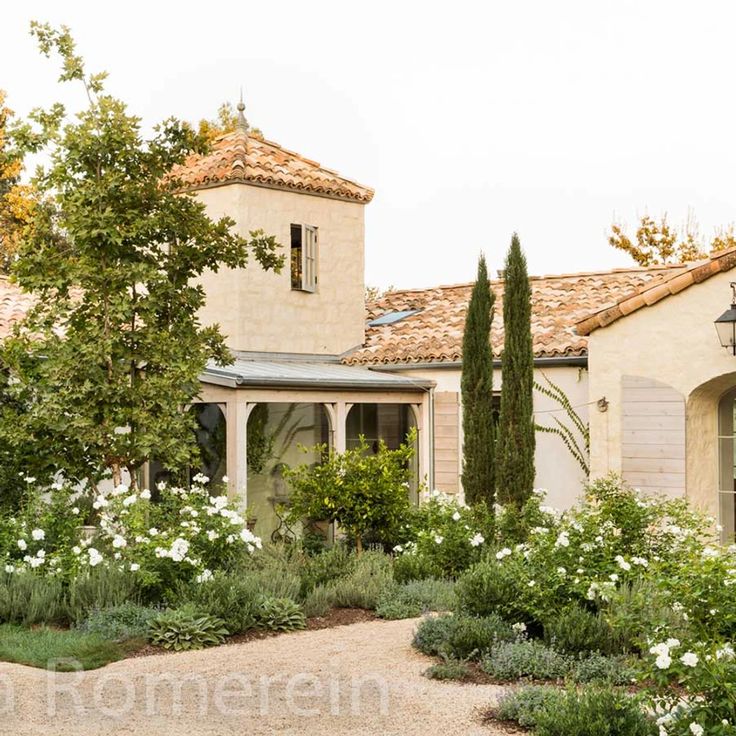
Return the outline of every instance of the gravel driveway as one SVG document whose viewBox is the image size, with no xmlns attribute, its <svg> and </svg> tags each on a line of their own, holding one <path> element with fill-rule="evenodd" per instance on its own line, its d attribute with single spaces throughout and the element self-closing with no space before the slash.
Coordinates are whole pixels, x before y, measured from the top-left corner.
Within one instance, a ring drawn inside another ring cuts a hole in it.
<svg viewBox="0 0 736 736">
<path fill-rule="evenodd" d="M 410 648 L 410 639 L 417 620 L 377 621 L 280 636 L 203 651 L 128 659 L 88 673 L 54 673 L 0 662 L 0 731 L 17 736 L 34 735 L 53 736 L 124 735 L 169 736 L 295 734 L 402 736 L 437 734 L 443 736 L 491 736 L 496 732 L 480 723 L 479 711 L 493 703 L 503 688 L 489 685 L 462 685 L 429 681 L 420 674 L 431 662 Z"/>
</svg>

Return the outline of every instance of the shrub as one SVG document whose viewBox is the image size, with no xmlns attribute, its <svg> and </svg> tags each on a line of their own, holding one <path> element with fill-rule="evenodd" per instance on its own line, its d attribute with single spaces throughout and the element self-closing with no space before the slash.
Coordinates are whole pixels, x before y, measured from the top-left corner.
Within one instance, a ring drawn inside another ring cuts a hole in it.
<svg viewBox="0 0 736 736">
<path fill-rule="evenodd" d="M 239 575 L 216 572 L 211 578 L 197 582 L 180 582 L 167 598 L 174 609 L 189 604 L 210 615 L 223 620 L 228 631 L 232 634 L 247 630 L 255 626 L 262 588 L 257 580 Z"/>
<path fill-rule="evenodd" d="M 461 505 L 456 498 L 435 490 L 426 501 L 413 511 L 410 535 L 412 539 L 409 543 L 395 547 L 393 551 L 399 553 L 398 560 L 410 559 L 401 563 L 402 575 L 411 574 L 416 577 L 428 577 L 428 572 L 437 577 L 456 577 L 473 563 L 478 561 L 486 545 L 486 539 L 492 536 L 492 518 L 483 504 L 471 508 Z"/>
<path fill-rule="evenodd" d="M 526 677 L 537 680 L 551 680 L 563 678 L 567 675 L 571 667 L 571 659 L 538 641 L 521 640 L 511 642 L 500 642 L 491 647 L 487 655 L 482 661 L 481 666 L 484 671 L 496 679 L 508 681 Z"/>
<path fill-rule="evenodd" d="M 513 637 L 513 631 L 507 622 L 495 615 L 480 618 L 460 616 L 455 618 L 455 623 L 450 632 L 442 651 L 451 657 L 459 659 L 479 659 L 487 652 L 500 642 L 506 642 Z"/>
<path fill-rule="evenodd" d="M 569 677 L 576 683 L 607 683 L 613 685 L 624 685 L 631 684 L 636 678 L 636 673 L 626 658 L 606 656 L 597 653 L 593 653 L 588 656 L 581 658 L 573 663 Z"/>
<path fill-rule="evenodd" d="M 395 557 L 393 569 L 394 578 L 397 582 L 402 583 L 414 580 L 421 580 L 436 577 L 440 577 L 440 572 L 432 561 L 426 557 L 417 554 L 405 553 Z"/>
<path fill-rule="evenodd" d="M 544 624 L 544 632 L 545 640 L 559 651 L 575 654 L 585 652 L 611 652 L 614 648 L 611 627 L 601 615 L 590 611 L 574 603 L 565 607 Z"/>
<path fill-rule="evenodd" d="M 272 631 L 288 631 L 306 628 L 306 620 L 304 612 L 298 604 L 289 598 L 278 598 L 264 597 L 260 599 L 256 619 L 256 625 L 260 628 Z"/>
<path fill-rule="evenodd" d="M 514 721 L 524 728 L 534 728 L 541 713 L 545 711 L 554 712 L 565 694 L 557 688 L 548 686 L 531 686 L 514 691 L 502 696 L 493 712 L 495 718 L 506 721 Z"/>
<path fill-rule="evenodd" d="M 454 584 L 449 581 L 430 579 L 417 580 L 387 589 L 381 597 L 375 611 L 379 617 L 387 619 L 398 619 L 416 617 L 427 611 L 448 611 L 455 607 Z"/>
<path fill-rule="evenodd" d="M 67 611 L 64 588 L 61 580 L 55 577 L 43 577 L 30 573 L 21 573 L 0 575 L 0 623 L 15 623 L 27 625 L 42 623 L 61 623 L 67 619 Z"/>
<path fill-rule="evenodd" d="M 581 691 L 571 690 L 565 692 L 562 698 L 551 707 L 543 709 L 538 713 L 534 736 L 652 736 L 657 733 L 656 725 L 643 713 L 639 700 L 622 692 L 609 688 L 588 688 Z"/>
<path fill-rule="evenodd" d="M 336 605 L 336 595 L 334 589 L 323 585 L 318 585 L 309 592 L 303 602 L 302 606 L 306 617 L 321 617 L 328 613 Z"/>
<path fill-rule="evenodd" d="M 339 607 L 354 607 L 374 610 L 384 592 L 392 583 L 391 558 L 380 552 L 368 551 L 357 558 L 350 574 L 332 582 L 328 587 L 335 593 L 335 605 Z"/>
<path fill-rule="evenodd" d="M 359 445 L 340 454 L 322 445 L 314 449 L 323 457 L 319 464 L 302 465 L 285 471 L 284 475 L 292 487 L 290 498 L 290 515 L 293 520 L 300 521 L 306 519 L 335 522 L 355 539 L 357 552 L 362 552 L 364 538 L 373 534 L 390 539 L 405 522 L 410 511 L 409 484 L 411 476 L 410 461 L 414 453 L 413 445 L 417 432 L 411 431 L 404 444 L 395 450 L 389 450 L 383 441 L 379 441 L 378 453 L 373 453 L 365 439 L 361 437 Z"/>
<path fill-rule="evenodd" d="M 79 573 L 69 584 L 68 597 L 69 616 L 72 621 L 81 622 L 90 611 L 119 606 L 127 602 L 138 602 L 140 596 L 139 587 L 140 579 L 135 574 L 110 564 L 102 564 L 96 567 L 86 569 Z"/>
<path fill-rule="evenodd" d="M 444 661 L 431 666 L 422 674 L 429 679 L 462 681 L 468 679 L 472 673 L 467 663 L 449 658 Z"/>
<path fill-rule="evenodd" d="M 445 615 L 441 616 L 426 617 L 419 624 L 415 630 L 412 643 L 414 647 L 424 654 L 430 656 L 438 656 L 444 649 L 445 642 L 449 639 L 450 634 L 456 624 L 456 617 L 452 615 Z"/>
<path fill-rule="evenodd" d="M 76 628 L 80 631 L 98 635 L 105 639 L 112 641 L 123 641 L 147 637 L 149 628 L 152 621 L 162 613 L 159 609 L 141 606 L 133 603 L 125 603 L 121 605 L 91 612 Z"/>
<path fill-rule="evenodd" d="M 519 562 L 505 559 L 501 561 L 487 559 L 476 564 L 460 577 L 455 588 L 459 609 L 464 613 L 475 616 L 483 616 L 497 614 L 510 621 L 523 621 L 530 616 L 524 603 L 527 593 L 522 586 L 524 577 L 519 570 Z"/>
<path fill-rule="evenodd" d="M 345 544 L 336 544 L 320 553 L 306 556 L 300 573 L 301 583 L 301 597 L 306 597 L 311 591 L 320 586 L 324 586 L 333 581 L 348 575 L 354 566 L 355 558 Z"/>
<path fill-rule="evenodd" d="M 229 633 L 221 619 L 203 613 L 190 605 L 179 609 L 162 613 L 151 622 L 149 630 L 149 637 L 152 644 L 176 651 L 192 650 L 222 644 Z"/>
<path fill-rule="evenodd" d="M 483 618 L 475 618 L 458 615 L 448 615 L 425 618 L 419 625 L 414 633 L 413 646 L 425 654 L 432 656 L 440 655 L 456 659 L 466 659 L 477 658 L 492 647 L 496 642 L 512 640 L 514 633 L 510 625 L 497 616 L 491 616 Z"/>
</svg>

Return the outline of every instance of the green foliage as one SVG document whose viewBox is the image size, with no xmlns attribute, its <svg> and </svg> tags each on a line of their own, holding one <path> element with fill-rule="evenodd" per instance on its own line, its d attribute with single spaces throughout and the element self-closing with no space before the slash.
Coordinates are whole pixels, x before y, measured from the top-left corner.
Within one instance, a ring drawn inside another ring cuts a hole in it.
<svg viewBox="0 0 736 736">
<path fill-rule="evenodd" d="M 573 406 L 563 389 L 552 381 L 544 372 L 540 371 L 544 384 L 534 381 L 534 389 L 538 392 L 549 398 L 559 406 L 569 421 L 569 425 L 553 414 L 550 416 L 555 426 L 535 424 L 535 431 L 554 434 L 560 437 L 568 450 L 579 465 L 585 477 L 589 475 L 590 432 L 588 423 L 584 422 Z"/>
<path fill-rule="evenodd" d="M 197 582 L 192 581 L 180 582 L 168 596 L 169 602 L 173 608 L 180 608 L 188 604 L 214 617 L 221 619 L 229 632 L 235 634 L 255 627 L 257 621 L 262 589 L 257 578 L 217 571 L 210 579 Z"/>
<path fill-rule="evenodd" d="M 0 625 L 0 661 L 10 662 L 63 672 L 70 671 L 95 669 L 125 657 L 127 648 L 119 643 L 108 640 L 99 635 L 73 630 L 61 630 L 42 627 L 31 629 L 7 625 Z"/>
<path fill-rule="evenodd" d="M 469 679 L 472 673 L 470 668 L 467 663 L 457 660 L 447 658 L 443 661 L 429 667 L 422 675 L 430 679 L 442 680 L 463 681 Z"/>
<path fill-rule="evenodd" d="M 186 606 L 179 609 L 165 612 L 156 617 L 151 623 L 149 629 L 149 638 L 152 644 L 176 651 L 195 650 L 224 643 L 226 637 L 229 633 L 221 619 L 201 612 L 192 606 Z"/>
<path fill-rule="evenodd" d="M 308 618 L 325 616 L 332 608 L 336 606 L 336 594 L 334 589 L 321 584 L 310 590 L 302 604 L 305 615 Z"/>
<path fill-rule="evenodd" d="M 554 680 L 564 678 L 571 669 L 571 661 L 569 657 L 558 652 L 541 642 L 534 640 L 521 639 L 516 641 L 506 642 L 500 642 L 492 646 L 487 655 L 482 661 L 481 666 L 484 671 L 493 677 L 500 680 L 514 680 L 522 678 L 529 678 L 537 680 Z"/>
<path fill-rule="evenodd" d="M 451 615 L 425 617 L 416 628 L 413 636 L 412 645 L 422 653 L 429 656 L 438 656 L 444 651 L 445 643 L 456 626 L 456 617 Z"/>
<path fill-rule="evenodd" d="M 576 683 L 607 683 L 613 685 L 629 685 L 636 681 L 637 673 L 630 661 L 623 657 L 605 656 L 594 652 L 574 662 L 569 673 L 569 678 Z"/>
<path fill-rule="evenodd" d="M 496 445 L 496 485 L 498 498 L 501 503 L 510 503 L 520 508 L 532 493 L 534 480 L 535 427 L 533 413 L 533 353 L 531 331 L 531 291 L 525 256 L 522 251 L 518 235 L 514 233 L 505 263 L 504 294 L 503 305 L 504 347 L 502 355 L 502 385 L 501 406 Z"/>
<path fill-rule="evenodd" d="M 141 121 L 129 113 L 124 103 L 104 91 L 104 74 L 88 75 L 68 30 L 35 23 L 32 29 L 43 55 L 59 54 L 64 70 L 59 80 L 79 83 L 86 90 L 90 105 L 71 119 L 61 105 L 31 114 L 31 123 L 15 127 L 14 140 L 27 153 L 45 152 L 49 165 L 33 179 L 42 200 L 20 242 L 13 272 L 20 286 L 40 297 L 18 332 L 4 344 L 2 361 L 10 379 L 4 387 L 8 406 L 14 401 L 22 409 L 1 415 L 0 439 L 18 448 L 29 447 L 75 479 L 109 476 L 119 485 L 123 469 L 135 479 L 137 470 L 154 455 L 166 468 L 179 469 L 198 464 L 192 416 L 186 409 L 198 392 L 199 377 L 209 359 L 224 365 L 232 360 L 217 326 L 202 327 L 197 316 L 206 299 L 198 278 L 206 269 L 244 268 L 252 255 L 263 268 L 278 270 L 284 262 L 274 238 L 257 231 L 247 240 L 234 232 L 231 218 L 211 221 L 201 200 L 183 192 L 176 168 L 192 154 L 206 154 L 209 144 L 188 125 L 172 118 L 157 126 L 152 137 L 143 137 Z"/>
<path fill-rule="evenodd" d="M 162 612 L 157 608 L 141 606 L 134 603 L 124 603 L 120 605 L 93 611 L 76 627 L 79 631 L 91 634 L 96 634 L 107 640 L 114 641 L 124 641 L 134 639 L 146 639 L 151 621 Z"/>
<path fill-rule="evenodd" d="M 593 612 L 574 602 L 563 609 L 544 624 L 544 632 L 545 640 L 561 652 L 574 654 L 586 652 L 596 652 L 608 653 L 614 651 L 613 633 L 610 626 L 600 613 Z"/>
<path fill-rule="evenodd" d="M 416 580 L 389 588 L 382 596 L 376 608 L 376 612 L 379 617 L 387 619 L 399 619 L 416 617 L 428 611 L 449 611 L 455 607 L 454 584 L 450 581 L 431 579 Z"/>
<path fill-rule="evenodd" d="M 272 631 L 290 631 L 306 628 L 306 618 L 303 610 L 295 601 L 285 598 L 260 597 L 256 618 L 256 625 L 260 628 Z"/>
<path fill-rule="evenodd" d="M 139 581 L 135 575 L 119 567 L 109 564 L 103 564 L 79 573 L 70 583 L 68 589 L 68 614 L 71 621 L 82 622 L 91 611 L 120 606 L 128 602 L 135 602 L 140 598 Z"/>
<path fill-rule="evenodd" d="M 42 623 L 60 623 L 66 621 L 67 613 L 65 593 L 61 579 L 53 577 L 44 577 L 28 573 L 16 573 L 12 574 L 0 574 L 0 623 L 22 624 L 27 626 Z"/>
<path fill-rule="evenodd" d="M 526 584 L 520 572 L 523 565 L 522 558 L 497 560 L 489 557 L 473 566 L 458 579 L 455 590 L 460 611 L 473 616 L 499 615 L 510 621 L 524 621 L 533 618 L 530 610 L 531 606 L 527 605 L 528 593 L 524 588 Z"/>
<path fill-rule="evenodd" d="M 430 494 L 428 499 L 412 512 L 409 527 L 412 539 L 405 544 L 395 546 L 393 551 L 401 556 L 397 559 L 412 557 L 415 561 L 403 562 L 400 568 L 402 574 L 417 577 L 455 577 L 480 558 L 486 538 L 493 534 L 493 517 L 485 503 L 480 503 L 470 508 L 459 503 L 456 498 L 436 490 Z"/>
<path fill-rule="evenodd" d="M 398 528 L 405 523 L 410 509 L 409 482 L 411 477 L 410 460 L 414 453 L 413 445 L 416 439 L 416 432 L 412 429 L 405 442 L 396 450 L 389 450 L 382 441 L 374 455 L 363 437 L 359 446 L 340 454 L 323 446 L 316 449 L 322 455 L 322 462 L 316 465 L 302 465 L 285 471 L 284 476 L 292 487 L 290 517 L 296 521 L 307 519 L 335 522 L 348 534 L 355 538 L 358 554 L 362 552 L 364 538 L 371 534 L 391 539 Z"/>
<path fill-rule="evenodd" d="M 623 692 L 610 688 L 593 687 L 580 690 L 568 690 L 560 700 L 552 703 L 552 707 L 545 708 L 539 712 L 536 718 L 535 736 L 653 736 L 657 731 L 656 726 L 644 713 L 638 698 L 630 696 Z"/>
<path fill-rule="evenodd" d="M 424 618 L 416 629 L 413 640 L 413 646 L 425 654 L 432 656 L 444 656 L 456 659 L 478 659 L 497 642 L 511 640 L 514 634 L 510 625 L 497 616 L 479 618 L 451 615 Z"/>
<path fill-rule="evenodd" d="M 441 653 L 456 659 L 479 659 L 500 642 L 505 642 L 512 638 L 513 632 L 508 623 L 497 616 L 492 615 L 478 618 L 463 616 L 454 617 L 454 623 L 442 648 Z"/>
<path fill-rule="evenodd" d="M 523 728 L 535 728 L 540 712 L 553 712 L 564 698 L 564 693 L 556 687 L 533 685 L 514 691 L 502 696 L 493 712 L 494 717 L 503 721 L 513 721 Z"/>
<path fill-rule="evenodd" d="M 491 330 L 495 297 L 490 288 L 485 257 L 481 254 L 478 263 L 477 276 L 468 307 L 463 336 L 461 390 L 463 410 L 463 457 L 462 480 L 465 496 L 469 504 L 484 502 L 491 508 L 495 499 L 495 430 L 493 412 L 493 371 L 491 343 Z"/>
<path fill-rule="evenodd" d="M 381 552 L 367 551 L 357 559 L 351 572 L 347 575 L 339 578 L 327 586 L 334 594 L 336 607 L 355 607 L 371 610 L 375 609 L 384 593 L 393 583 L 391 563 L 391 558 Z"/>
<path fill-rule="evenodd" d="M 355 563 L 355 557 L 346 545 L 337 543 L 321 552 L 306 557 L 299 573 L 301 581 L 301 595 L 305 596 L 318 587 L 323 586 L 350 573 Z"/>
<path fill-rule="evenodd" d="M 395 580 L 400 583 L 416 580 L 421 580 L 435 577 L 439 575 L 432 560 L 422 555 L 408 553 L 404 553 L 406 547 L 402 547 L 401 551 L 395 559 L 393 571 Z"/>
</svg>

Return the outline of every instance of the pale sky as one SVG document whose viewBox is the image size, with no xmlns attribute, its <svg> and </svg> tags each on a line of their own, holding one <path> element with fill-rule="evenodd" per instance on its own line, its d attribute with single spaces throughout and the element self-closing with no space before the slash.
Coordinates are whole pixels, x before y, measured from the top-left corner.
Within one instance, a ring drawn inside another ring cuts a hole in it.
<svg viewBox="0 0 736 736">
<path fill-rule="evenodd" d="M 418 287 L 472 280 L 479 251 L 485 251 L 491 269 L 500 268 L 512 231 L 518 230 L 533 275 L 627 266 L 630 259 L 607 245 L 606 232 L 615 216 L 633 227 L 639 214 L 668 212 L 671 222 L 682 223 L 692 207 L 705 237 L 736 219 L 736 58 L 733 53 L 736 6 L 733 2 L 662 0 L 558 0 L 469 2 L 341 1 L 312 0 L 240 2 L 28 0 L 0 5 L 0 83 L 17 113 L 58 100 L 80 100 L 56 84 L 58 65 L 41 57 L 27 31 L 31 18 L 70 25 L 90 69 L 110 72 L 108 87 L 150 125 L 170 115 L 192 120 L 213 116 L 221 101 L 235 101 L 243 85 L 248 119 L 269 138 L 377 190 L 366 212 L 366 282 L 377 286 Z"/>
</svg>

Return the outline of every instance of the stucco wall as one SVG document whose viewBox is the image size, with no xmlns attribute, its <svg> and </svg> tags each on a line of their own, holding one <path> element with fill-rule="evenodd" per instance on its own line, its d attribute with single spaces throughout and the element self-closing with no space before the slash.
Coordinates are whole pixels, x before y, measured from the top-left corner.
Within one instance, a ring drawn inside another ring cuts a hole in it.
<svg viewBox="0 0 736 736">
<path fill-rule="evenodd" d="M 567 508 L 579 498 L 584 480 L 583 472 L 558 436 L 545 433 L 537 433 L 535 460 L 536 471 L 535 486 L 549 490 L 548 503 L 559 508 Z M 564 366 L 551 366 L 543 369 L 550 380 L 562 388 L 585 422 L 588 417 L 588 390 L 587 371 L 578 367 Z M 411 375 L 436 381 L 436 392 L 460 392 L 461 369 L 439 368 L 425 368 L 413 370 L 402 371 L 402 375 Z M 545 396 L 535 393 L 535 408 L 537 423 L 553 426 L 555 416 L 566 422 L 565 415 L 553 401 Z M 501 372 L 497 369 L 494 373 L 494 390 L 501 390 Z M 443 489 L 438 476 L 436 485 L 442 490 L 453 491 L 455 487 L 462 487 L 458 479 L 456 484 Z M 458 447 L 462 449 L 462 423 L 458 422 Z M 442 445 L 442 467 L 446 465 L 448 447 Z M 536 370 L 536 379 L 542 383 L 541 372 Z M 456 465 L 459 474 L 462 468 L 459 457 Z M 437 456 L 434 464 L 437 468 Z"/>
<path fill-rule="evenodd" d="M 632 314 L 592 333 L 589 339 L 590 400 L 595 400 L 603 396 L 610 402 L 608 412 L 591 412 L 591 472 L 596 477 L 611 471 L 622 472 L 622 379 L 624 375 L 653 379 L 676 390 L 686 402 L 686 493 L 694 502 L 714 514 L 717 507 L 717 403 L 722 393 L 735 384 L 736 358 L 720 346 L 713 322 L 729 305 L 731 293 L 729 283 L 734 277 L 733 273 L 722 273 Z"/>
<path fill-rule="evenodd" d="M 236 222 L 236 231 L 246 237 L 251 230 L 262 229 L 282 243 L 286 264 L 280 275 L 263 271 L 254 259 L 245 270 L 222 269 L 217 273 L 207 272 L 201 279 L 207 293 L 207 303 L 201 314 L 204 324 L 219 323 L 231 348 L 252 351 L 339 354 L 363 343 L 364 334 L 364 210 L 361 204 L 241 184 L 232 184 L 199 191 L 197 195 L 206 205 L 210 216 L 216 218 L 229 214 Z M 312 225 L 319 228 L 317 292 L 310 293 L 291 290 L 289 260 L 290 244 L 290 227 L 291 223 Z"/>
</svg>

